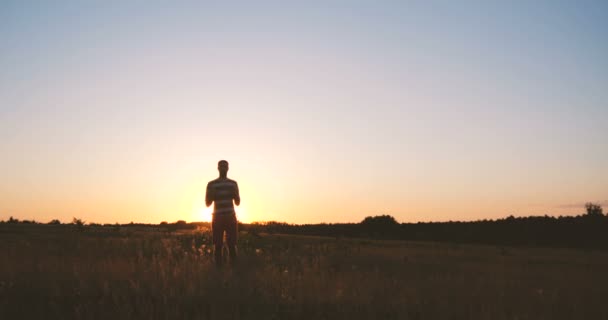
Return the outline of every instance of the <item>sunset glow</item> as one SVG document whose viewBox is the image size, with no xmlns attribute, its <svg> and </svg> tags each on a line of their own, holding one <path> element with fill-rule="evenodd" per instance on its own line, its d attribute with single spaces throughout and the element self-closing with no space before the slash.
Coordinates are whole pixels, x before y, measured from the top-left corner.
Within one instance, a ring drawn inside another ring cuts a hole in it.
<svg viewBox="0 0 608 320">
<path fill-rule="evenodd" d="M 211 222 L 212 218 L 213 207 L 211 206 L 209 207 L 202 207 L 198 216 L 199 220 L 197 221 L 207 222 Z"/>
<path fill-rule="evenodd" d="M 515 215 L 572 215 L 582 213 L 587 200 L 608 205 L 607 126 L 608 77 L 607 4 L 600 1 L 585 4 L 546 1 L 502 2 L 392 2 L 377 6 L 374 2 L 332 3 L 183 3 L 174 5 L 167 2 L 19 2 L 0 3 L 0 183 L 0 221 L 13 217 L 47 222 L 54 218 L 66 222 L 75 217 L 98 223 L 209 221 L 212 213 L 203 204 L 207 182 L 218 177 L 217 160 L 226 159 L 231 163 L 228 177 L 239 182 L 242 204 L 236 210 L 240 221 L 282 221 L 294 223 L 357 222 L 369 215 L 389 214 L 404 222 L 491 219 Z"/>
</svg>

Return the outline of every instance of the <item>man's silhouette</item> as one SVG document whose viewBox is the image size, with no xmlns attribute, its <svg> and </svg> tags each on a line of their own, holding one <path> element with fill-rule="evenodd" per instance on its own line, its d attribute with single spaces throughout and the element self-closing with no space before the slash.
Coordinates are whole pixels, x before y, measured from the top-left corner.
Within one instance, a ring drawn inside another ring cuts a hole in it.
<svg viewBox="0 0 608 320">
<path fill-rule="evenodd" d="M 219 178 L 213 180 L 208 183 L 206 191 L 206 206 L 208 207 L 214 202 L 214 208 L 212 218 L 212 227 L 215 261 L 219 267 L 222 263 L 222 252 L 224 232 L 226 233 L 226 238 L 228 246 L 231 264 L 236 261 L 237 221 L 234 206 L 234 204 L 239 205 L 240 201 L 238 186 L 237 182 L 227 178 L 227 174 L 229 167 L 227 160 L 220 160 L 218 164 Z"/>
</svg>

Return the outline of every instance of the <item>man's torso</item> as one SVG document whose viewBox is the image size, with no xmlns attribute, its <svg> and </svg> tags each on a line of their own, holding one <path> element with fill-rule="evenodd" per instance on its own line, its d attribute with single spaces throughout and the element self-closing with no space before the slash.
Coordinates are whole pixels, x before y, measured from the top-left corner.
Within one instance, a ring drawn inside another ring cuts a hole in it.
<svg viewBox="0 0 608 320">
<path fill-rule="evenodd" d="M 235 214 L 233 199 L 237 196 L 238 188 L 236 181 L 227 178 L 223 179 L 219 178 L 209 182 L 207 189 L 207 192 L 212 194 L 212 199 L 214 203 L 214 208 L 213 215 L 226 215 Z"/>
</svg>

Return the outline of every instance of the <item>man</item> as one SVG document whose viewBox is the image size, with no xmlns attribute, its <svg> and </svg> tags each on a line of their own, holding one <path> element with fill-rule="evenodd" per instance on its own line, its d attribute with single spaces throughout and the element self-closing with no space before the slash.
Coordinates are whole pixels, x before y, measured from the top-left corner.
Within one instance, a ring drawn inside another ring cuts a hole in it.
<svg viewBox="0 0 608 320">
<path fill-rule="evenodd" d="M 225 160 L 220 160 L 218 164 L 219 178 L 213 180 L 208 183 L 206 191 L 206 206 L 208 207 L 214 202 L 214 207 L 212 221 L 212 227 L 215 261 L 218 266 L 222 266 L 222 252 L 224 232 L 225 232 L 229 251 L 230 261 L 233 265 L 236 261 L 237 222 L 234 205 L 240 205 L 240 197 L 237 182 L 227 178 L 227 173 L 229 169 L 229 163 Z"/>
</svg>

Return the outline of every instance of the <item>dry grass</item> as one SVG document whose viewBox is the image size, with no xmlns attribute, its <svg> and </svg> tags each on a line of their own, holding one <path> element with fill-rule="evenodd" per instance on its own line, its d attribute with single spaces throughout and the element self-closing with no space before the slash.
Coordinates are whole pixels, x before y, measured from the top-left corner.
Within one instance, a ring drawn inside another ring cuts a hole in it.
<svg viewBox="0 0 608 320">
<path fill-rule="evenodd" d="M 242 233 L 239 241 L 239 265 L 218 270 L 213 266 L 208 231 L 170 234 L 152 230 L 98 228 L 78 231 L 67 226 L 19 226 L 1 225 L 0 230 L 0 319 L 311 319 L 608 319 L 604 301 L 608 295 L 608 253 L 602 252 L 549 249 L 511 248 L 406 242 L 370 241 L 272 235 L 257 237 Z"/>
</svg>

